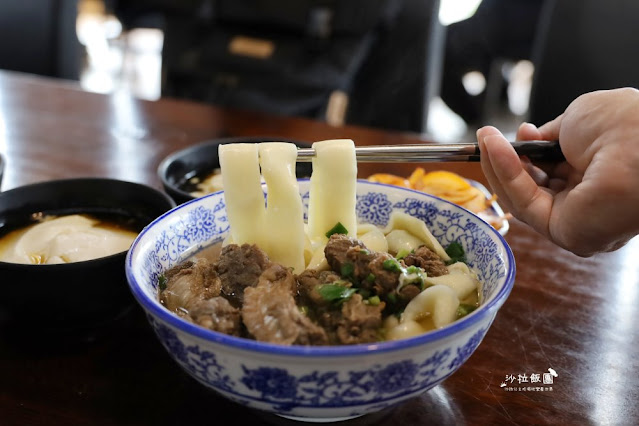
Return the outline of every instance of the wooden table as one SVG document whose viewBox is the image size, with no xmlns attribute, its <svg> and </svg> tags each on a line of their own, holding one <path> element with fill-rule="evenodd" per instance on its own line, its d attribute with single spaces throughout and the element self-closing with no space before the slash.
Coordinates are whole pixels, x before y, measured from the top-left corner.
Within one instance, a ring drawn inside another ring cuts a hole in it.
<svg viewBox="0 0 639 426">
<path fill-rule="evenodd" d="M 635 239 L 622 250 L 586 259 L 579 258 L 551 244 L 519 221 L 513 219 L 507 238 L 517 260 L 517 276 L 514 289 L 479 348 L 457 373 L 435 389 L 394 408 L 349 422 L 353 424 L 415 425 L 434 424 L 636 424 L 639 420 L 638 308 L 639 304 L 639 241 Z M 83 176 L 103 176 L 139 182 L 161 188 L 155 169 L 164 156 L 200 141 L 225 136 L 274 136 L 313 141 L 332 138 L 352 138 L 359 144 L 391 144 L 421 142 L 414 136 L 354 127 L 330 127 L 320 122 L 223 109 L 175 100 L 139 101 L 124 94 L 104 95 L 87 93 L 70 84 L 11 73 L 0 73 L 0 150 L 7 162 L 2 190 L 38 181 Z M 28 337 L 29 345 L 0 336 L 0 425 L 151 424 L 287 424 L 283 420 L 230 403 L 200 385 L 180 370 L 157 340 L 137 307 L 124 319 L 106 329 L 79 340 L 52 341 L 39 333 Z M 478 164 L 428 164 L 428 168 L 445 168 L 485 182 Z M 407 174 L 415 165 L 361 165 L 362 177 L 376 170 Z M 532 382 L 552 368 L 556 373 L 552 384 Z"/>
</svg>

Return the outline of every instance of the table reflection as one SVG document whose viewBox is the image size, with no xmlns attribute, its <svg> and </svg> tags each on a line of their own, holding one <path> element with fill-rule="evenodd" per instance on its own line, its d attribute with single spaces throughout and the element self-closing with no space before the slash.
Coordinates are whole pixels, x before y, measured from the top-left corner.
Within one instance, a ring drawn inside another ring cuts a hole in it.
<svg viewBox="0 0 639 426">
<path fill-rule="evenodd" d="M 445 386 L 439 385 L 421 395 L 381 411 L 338 423 L 344 426 L 371 426 L 381 424 L 394 424 L 393 419 L 403 419 L 406 424 L 456 425 L 455 426 L 466 424 L 463 413 L 457 403 L 446 390 Z M 271 425 L 278 426 L 299 426 L 305 423 L 253 410 L 255 417 Z"/>
<path fill-rule="evenodd" d="M 592 340 L 592 352 L 598 359 L 596 369 L 578 382 L 580 386 L 593 387 L 590 393 L 591 415 L 595 423 L 603 424 L 616 417 L 628 403 L 628 387 L 634 385 L 625 369 L 632 366 L 635 381 L 639 376 L 639 363 L 637 359 L 635 342 L 630 338 L 637 326 L 637 308 L 639 304 L 639 267 L 636 262 L 639 257 L 639 238 L 634 238 L 618 253 L 603 255 L 608 262 L 603 262 L 602 267 L 609 268 L 609 272 L 603 275 L 607 285 L 612 289 L 611 297 L 602 296 L 600 310 L 591 314 L 600 316 L 599 322 L 604 326 L 597 328 L 597 333 Z"/>
</svg>

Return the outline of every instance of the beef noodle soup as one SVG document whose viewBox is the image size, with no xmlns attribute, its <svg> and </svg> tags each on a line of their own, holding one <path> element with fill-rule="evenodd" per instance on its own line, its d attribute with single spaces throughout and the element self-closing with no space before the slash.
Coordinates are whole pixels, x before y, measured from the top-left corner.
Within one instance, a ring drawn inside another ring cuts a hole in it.
<svg viewBox="0 0 639 426">
<path fill-rule="evenodd" d="M 385 228 L 356 223 L 354 205 L 349 201 L 356 185 L 352 170 L 347 171 L 354 181 L 342 186 L 342 209 L 331 207 L 332 217 L 322 210 L 323 193 L 316 199 L 318 188 L 331 190 L 321 158 L 312 170 L 319 173 L 319 184 L 314 186 L 312 177 L 308 223 L 292 223 L 291 211 L 297 216 L 299 206 L 294 197 L 288 197 L 285 189 L 270 186 L 266 209 L 261 191 L 253 199 L 256 212 L 246 207 L 251 195 L 250 190 L 225 184 L 225 197 L 231 230 L 227 240 L 189 258 L 163 273 L 158 284 L 160 301 L 168 309 L 187 320 L 206 328 L 231 335 L 285 345 L 337 345 L 366 343 L 410 337 L 444 326 L 469 313 L 479 305 L 479 283 L 474 272 L 467 267 L 461 245 L 453 243 L 445 250 L 434 238 L 423 222 L 403 213 L 394 212 Z M 286 237 L 267 235 L 261 229 L 282 232 L 283 220 L 269 218 L 269 210 L 283 201 L 294 205 L 284 213 L 278 208 L 278 215 L 284 216 L 290 227 Z M 323 149 L 345 154 L 330 141 L 314 145 L 319 158 Z M 244 204 L 245 218 L 232 217 L 235 212 L 233 204 L 239 200 Z M 266 182 L 279 182 L 269 172 L 268 157 L 265 166 L 259 158 Z M 298 188 L 280 175 L 279 184 L 289 184 L 288 190 L 299 198 Z M 251 227 L 255 235 L 232 231 L 239 224 Z M 344 181 L 344 175 L 328 169 L 328 174 Z M 295 161 L 294 155 L 281 162 L 285 167 Z M 255 221 L 259 226 L 271 222 L 271 228 L 256 228 Z M 330 163 L 340 162 L 329 155 Z"/>
<path fill-rule="evenodd" d="M 388 253 L 371 251 L 359 240 L 338 233 L 330 237 L 325 250 L 329 268 L 324 270 L 308 269 L 296 276 L 289 268 L 270 261 L 265 253 L 255 245 L 217 245 L 169 270 L 161 280 L 159 297 L 164 306 L 181 316 L 211 330 L 273 343 L 313 345 L 366 343 L 413 336 L 443 326 L 468 313 L 478 306 L 477 280 L 461 261 L 450 266 L 424 245 L 398 259 Z M 465 282 L 465 288 L 454 288 L 445 284 L 435 284 L 447 276 Z M 424 306 L 443 305 L 437 311 L 423 310 Z"/>
</svg>

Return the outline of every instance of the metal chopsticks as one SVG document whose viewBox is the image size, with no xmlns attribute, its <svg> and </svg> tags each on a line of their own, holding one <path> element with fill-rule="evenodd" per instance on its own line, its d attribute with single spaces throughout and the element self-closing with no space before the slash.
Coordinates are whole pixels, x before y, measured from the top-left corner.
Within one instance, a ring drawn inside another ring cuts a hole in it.
<svg viewBox="0 0 639 426">
<path fill-rule="evenodd" d="M 378 162 L 382 163 L 397 162 L 417 163 L 422 162 L 474 161 L 479 161 L 480 155 L 478 143 L 460 143 L 456 144 L 430 144 L 359 146 L 355 148 L 357 162 Z M 519 141 L 510 143 L 518 154 L 527 156 L 531 161 L 548 162 L 559 162 L 565 160 L 558 141 Z M 310 162 L 316 153 L 313 148 L 299 148 L 297 162 Z"/>
</svg>

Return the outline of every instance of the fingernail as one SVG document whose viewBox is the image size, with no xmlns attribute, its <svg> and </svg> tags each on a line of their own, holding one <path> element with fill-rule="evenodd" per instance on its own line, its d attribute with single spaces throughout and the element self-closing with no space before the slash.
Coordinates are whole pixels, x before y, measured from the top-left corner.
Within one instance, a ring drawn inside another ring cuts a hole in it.
<svg viewBox="0 0 639 426">
<path fill-rule="evenodd" d="M 487 147 L 491 145 L 501 144 L 503 140 L 503 136 L 500 135 L 490 134 L 483 138 L 482 143 L 483 148 L 483 152 L 487 154 L 490 159 L 491 155 L 491 149 Z"/>
<path fill-rule="evenodd" d="M 527 128 L 530 130 L 537 130 L 537 128 L 534 124 L 527 122 L 522 122 L 520 126 L 519 125 L 519 130 L 521 130 L 525 128 Z"/>
<path fill-rule="evenodd" d="M 480 151 L 483 151 L 484 149 L 484 139 L 480 134 L 480 132 L 482 128 L 481 128 L 476 131 L 476 135 Z"/>
</svg>

